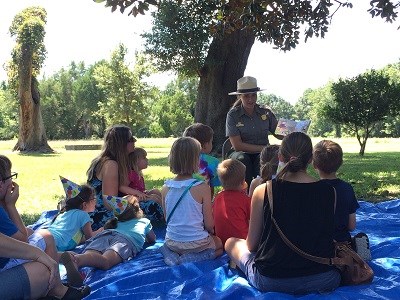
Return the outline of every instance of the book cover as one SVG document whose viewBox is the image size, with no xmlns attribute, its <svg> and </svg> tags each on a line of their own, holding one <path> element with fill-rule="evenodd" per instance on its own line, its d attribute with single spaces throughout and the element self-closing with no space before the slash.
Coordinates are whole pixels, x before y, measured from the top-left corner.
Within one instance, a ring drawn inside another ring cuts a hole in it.
<svg viewBox="0 0 400 300">
<path fill-rule="evenodd" d="M 309 127 L 311 122 L 311 120 L 293 120 L 281 118 L 278 121 L 277 127 L 275 133 L 276 134 L 280 135 L 284 135 L 284 136 L 292 132 L 300 132 L 307 133 Z"/>
</svg>

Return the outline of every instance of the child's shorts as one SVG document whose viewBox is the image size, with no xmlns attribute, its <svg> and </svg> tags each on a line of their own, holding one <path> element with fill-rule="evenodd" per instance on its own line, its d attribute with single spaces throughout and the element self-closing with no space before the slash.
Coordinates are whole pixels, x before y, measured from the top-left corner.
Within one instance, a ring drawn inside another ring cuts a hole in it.
<svg viewBox="0 0 400 300">
<path fill-rule="evenodd" d="M 207 249 L 211 249 L 215 250 L 216 248 L 215 242 L 213 238 L 209 235 L 209 236 L 203 239 L 195 241 L 185 242 L 180 242 L 165 238 L 165 243 L 168 247 L 168 248 L 174 252 L 178 253 L 180 255 L 187 253 L 200 252 Z"/>
<path fill-rule="evenodd" d="M 33 246 L 35 246 L 39 248 L 43 251 L 45 251 L 46 247 L 46 244 L 43 238 L 40 234 L 34 232 L 33 234 L 28 237 L 28 243 Z M 3 268 L 2 270 L 6 270 L 22 264 L 31 261 L 29 260 L 21 259 L 11 258 L 8 262 Z"/>
<path fill-rule="evenodd" d="M 134 246 L 131 241 L 130 241 L 117 231 L 112 230 L 108 230 L 102 232 L 94 237 L 88 240 L 85 248 L 84 252 L 88 250 L 94 250 L 99 252 L 103 254 L 105 252 L 109 250 L 113 250 L 121 257 L 123 261 L 129 260 L 136 256 L 137 252 L 136 248 Z"/>
</svg>

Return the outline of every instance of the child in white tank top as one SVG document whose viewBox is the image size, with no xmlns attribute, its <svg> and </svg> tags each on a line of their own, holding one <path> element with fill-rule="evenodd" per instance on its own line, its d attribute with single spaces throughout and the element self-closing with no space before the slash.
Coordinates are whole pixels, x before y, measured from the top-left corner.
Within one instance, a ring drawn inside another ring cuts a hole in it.
<svg viewBox="0 0 400 300">
<path fill-rule="evenodd" d="M 164 257 L 165 264 L 174 265 L 186 262 L 193 262 L 208 259 L 213 259 L 223 254 L 223 246 L 221 241 L 214 233 L 214 224 L 213 220 L 210 187 L 204 182 L 193 179 L 192 175 L 198 170 L 199 158 L 201 147 L 200 143 L 196 139 L 189 137 L 181 137 L 173 143 L 169 157 L 169 163 L 171 172 L 176 174 L 175 178 L 166 181 L 161 192 L 163 209 L 165 213 L 167 224 L 165 243 L 160 249 Z"/>
</svg>

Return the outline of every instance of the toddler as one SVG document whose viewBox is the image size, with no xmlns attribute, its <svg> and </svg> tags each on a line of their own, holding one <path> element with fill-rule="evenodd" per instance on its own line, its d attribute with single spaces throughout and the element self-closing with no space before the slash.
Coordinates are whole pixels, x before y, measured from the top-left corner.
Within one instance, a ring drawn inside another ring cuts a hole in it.
<svg viewBox="0 0 400 300">
<path fill-rule="evenodd" d="M 148 167 L 147 152 L 142 148 L 135 148 L 129 155 L 129 168 L 128 177 L 125 181 L 125 184 L 119 186 L 119 196 L 126 195 L 133 195 L 139 199 L 139 203 L 141 208 L 145 213 L 147 218 L 153 221 L 153 220 L 164 221 L 164 213 L 162 209 L 161 202 L 161 193 L 158 189 L 146 190 L 144 180 L 142 170 Z"/>
<path fill-rule="evenodd" d="M 221 239 L 223 244 L 224 244 L 229 237 L 235 237 L 245 239 L 247 236 L 249 225 L 251 198 L 246 194 L 247 184 L 245 180 L 245 176 L 246 168 L 244 164 L 238 160 L 232 159 L 227 159 L 220 163 L 217 170 L 220 181 L 222 184 L 223 190 L 216 195 L 213 205 L 213 212 L 215 227 L 215 234 Z"/>
<path fill-rule="evenodd" d="M 136 196 L 140 201 L 147 200 L 153 200 L 161 205 L 161 192 L 157 189 L 146 190 L 142 170 L 147 168 L 148 166 L 147 152 L 142 148 L 135 148 L 134 151 L 129 154 L 130 170 L 128 174 L 128 179 L 129 183 L 128 186 L 124 185 L 120 186 L 119 190 L 123 193 Z"/>
</svg>

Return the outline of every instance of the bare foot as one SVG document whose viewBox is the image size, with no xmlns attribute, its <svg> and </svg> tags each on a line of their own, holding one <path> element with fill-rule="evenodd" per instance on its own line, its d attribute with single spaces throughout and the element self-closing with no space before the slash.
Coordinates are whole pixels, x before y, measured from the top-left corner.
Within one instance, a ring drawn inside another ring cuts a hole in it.
<svg viewBox="0 0 400 300">
<path fill-rule="evenodd" d="M 83 280 L 81 275 L 77 267 L 74 263 L 73 255 L 67 251 L 61 254 L 60 259 L 60 263 L 61 263 L 65 266 L 67 274 L 67 278 L 68 284 L 75 287 L 79 287 L 83 285 Z"/>
</svg>

